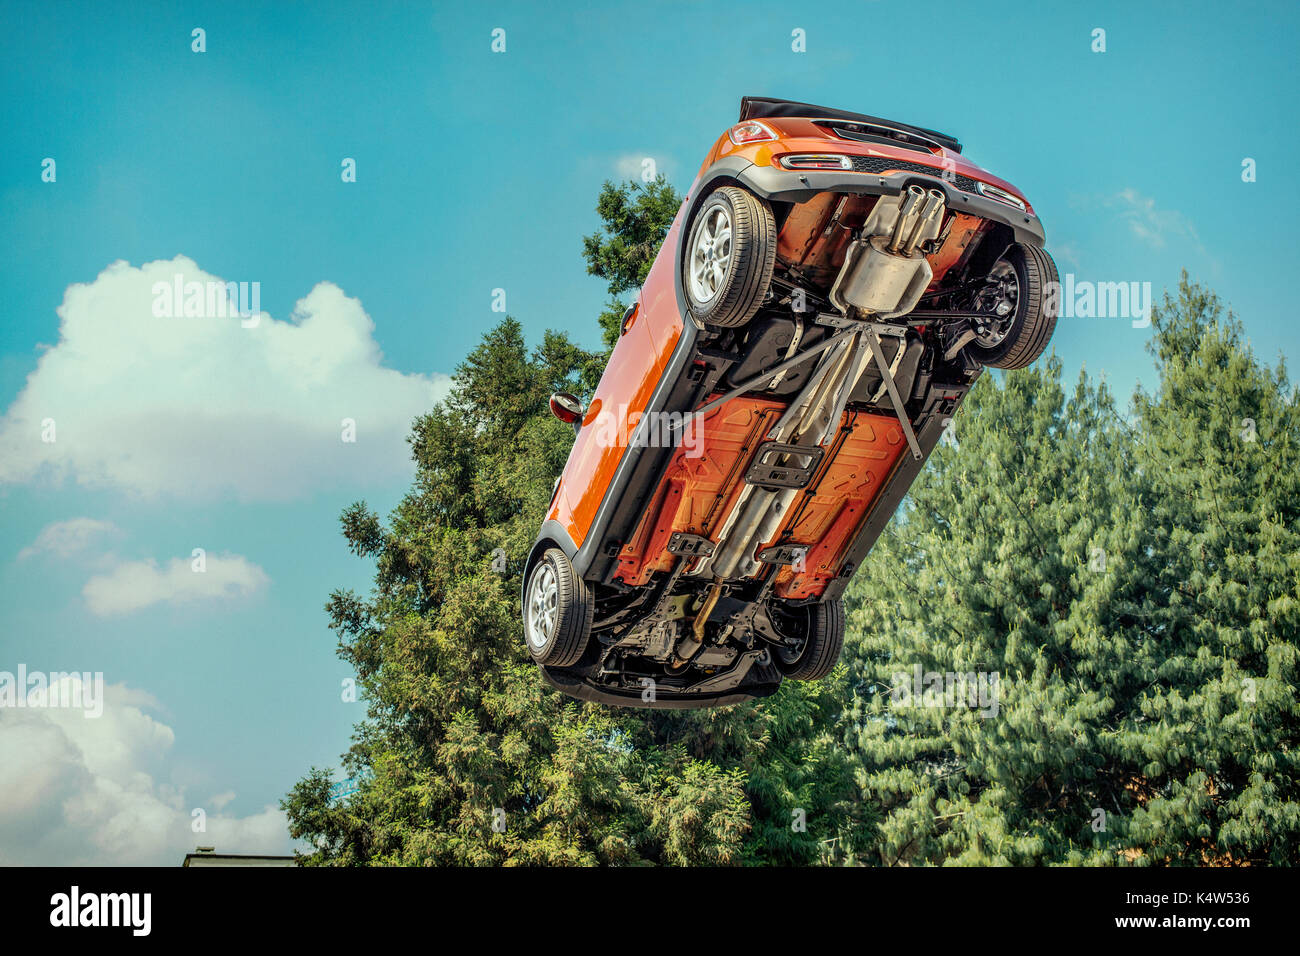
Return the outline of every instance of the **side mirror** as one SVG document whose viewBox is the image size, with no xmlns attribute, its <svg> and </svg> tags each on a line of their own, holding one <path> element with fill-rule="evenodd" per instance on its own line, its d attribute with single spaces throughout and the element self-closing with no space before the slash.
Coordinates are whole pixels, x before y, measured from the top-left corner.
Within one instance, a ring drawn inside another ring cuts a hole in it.
<svg viewBox="0 0 1300 956">
<path fill-rule="evenodd" d="M 584 409 L 582 403 L 572 394 L 564 392 L 558 392 L 551 395 L 549 401 L 549 407 L 552 414 L 561 421 L 573 426 L 575 434 L 580 430 Z"/>
</svg>

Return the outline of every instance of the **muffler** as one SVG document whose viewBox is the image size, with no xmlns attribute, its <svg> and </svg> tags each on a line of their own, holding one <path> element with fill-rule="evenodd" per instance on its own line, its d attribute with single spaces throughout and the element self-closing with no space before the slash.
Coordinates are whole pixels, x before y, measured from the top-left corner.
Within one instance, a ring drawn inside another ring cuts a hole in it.
<svg viewBox="0 0 1300 956">
<path fill-rule="evenodd" d="M 939 236 L 946 209 L 946 196 L 938 189 L 925 190 L 913 183 L 897 198 L 881 197 L 862 228 L 862 237 L 849 245 L 843 265 L 830 293 L 831 302 L 847 316 L 864 313 L 875 319 L 885 319 L 905 314 L 914 308 L 932 279 L 932 271 L 919 246 Z"/>
</svg>

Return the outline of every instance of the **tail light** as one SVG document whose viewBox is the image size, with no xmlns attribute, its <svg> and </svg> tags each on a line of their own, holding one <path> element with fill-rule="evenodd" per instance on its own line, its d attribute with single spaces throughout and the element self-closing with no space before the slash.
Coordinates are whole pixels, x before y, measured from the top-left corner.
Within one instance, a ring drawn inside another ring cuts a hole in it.
<svg viewBox="0 0 1300 956">
<path fill-rule="evenodd" d="M 739 146 L 751 143 L 776 140 L 777 136 L 769 127 L 759 121 L 746 121 L 731 128 L 728 132 L 728 136 L 734 145 Z"/>
<path fill-rule="evenodd" d="M 847 155 L 825 154 L 793 154 L 781 157 L 778 163 L 787 169 L 828 169 L 851 170 L 853 167 L 851 159 Z"/>
</svg>

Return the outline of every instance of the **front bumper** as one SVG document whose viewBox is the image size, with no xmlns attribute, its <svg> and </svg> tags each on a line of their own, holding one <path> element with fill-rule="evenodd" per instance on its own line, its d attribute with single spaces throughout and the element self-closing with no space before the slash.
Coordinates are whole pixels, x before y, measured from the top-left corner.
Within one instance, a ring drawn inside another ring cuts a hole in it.
<svg viewBox="0 0 1300 956">
<path fill-rule="evenodd" d="M 599 685 L 583 676 L 575 669 L 559 669 L 538 665 L 544 678 L 552 687 L 577 699 L 613 706 L 650 709 L 690 709 L 725 706 L 769 696 L 779 688 L 781 677 L 771 665 L 755 666 L 738 686 L 716 692 L 675 692 L 662 688 L 657 689 L 654 700 L 647 703 L 637 691 L 623 691 Z"/>
</svg>

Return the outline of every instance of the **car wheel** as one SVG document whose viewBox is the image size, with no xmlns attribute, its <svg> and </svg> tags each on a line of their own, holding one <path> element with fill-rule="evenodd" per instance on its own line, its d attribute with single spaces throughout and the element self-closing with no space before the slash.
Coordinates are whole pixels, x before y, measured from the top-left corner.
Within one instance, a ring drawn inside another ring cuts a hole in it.
<svg viewBox="0 0 1300 956">
<path fill-rule="evenodd" d="M 990 273 L 990 284 L 977 296 L 976 309 L 989 318 L 974 327 L 975 337 L 968 353 L 983 365 L 1003 369 L 1019 369 L 1028 366 L 1042 354 L 1054 330 L 1059 310 L 1059 279 L 1053 260 L 1045 250 L 1033 246 L 1017 244 L 1012 246 Z"/>
<path fill-rule="evenodd" d="M 803 639 L 801 646 L 793 648 L 786 646 L 776 649 L 777 666 L 786 677 L 796 680 L 810 681 L 822 679 L 830 673 L 840 656 L 845 632 L 845 612 L 843 602 L 837 599 L 806 606 L 798 617 Z"/>
<path fill-rule="evenodd" d="M 771 281 L 775 262 L 777 233 L 771 206 L 764 200 L 740 187 L 724 186 L 710 194 L 696 215 L 687 244 L 684 265 L 683 284 L 690 309 L 699 321 L 712 326 L 731 327 L 743 325 L 751 319 L 762 303 Z"/>
<path fill-rule="evenodd" d="M 560 667 L 570 666 L 582 658 L 589 640 L 593 617 L 594 603 L 587 585 L 576 573 L 566 555 L 558 549 L 548 549 L 530 570 L 524 605 L 524 623 L 526 642 L 533 657 L 539 664 Z"/>
</svg>

